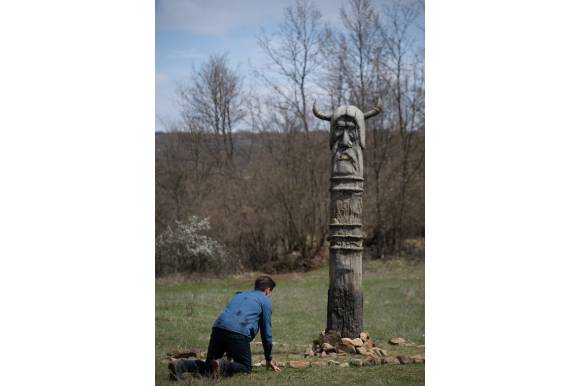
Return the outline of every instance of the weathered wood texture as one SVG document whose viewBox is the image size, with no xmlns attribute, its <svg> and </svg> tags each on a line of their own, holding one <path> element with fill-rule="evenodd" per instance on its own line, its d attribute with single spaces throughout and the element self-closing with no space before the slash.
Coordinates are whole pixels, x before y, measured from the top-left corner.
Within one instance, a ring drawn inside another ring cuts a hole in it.
<svg viewBox="0 0 580 386">
<path fill-rule="evenodd" d="M 365 146 L 365 120 L 381 112 L 380 104 L 365 114 L 355 106 L 339 106 L 331 116 L 322 114 L 313 105 L 313 112 L 318 118 L 330 121 L 330 145 L 331 151 L 330 174 L 330 214 L 328 239 L 330 243 L 330 283 L 328 292 L 327 315 L 327 331 L 332 330 L 339 332 L 341 336 L 358 338 L 363 329 L 362 259 L 363 249 L 362 215 L 363 211 L 363 150 Z"/>
<path fill-rule="evenodd" d="M 327 316 L 327 330 L 339 331 L 342 337 L 358 337 L 363 328 L 362 261 L 363 244 L 362 223 L 362 198 L 363 182 L 361 177 L 341 178 L 332 177 L 331 182 L 331 216 L 329 228 L 330 254 L 329 280 L 330 284 L 328 293 Z"/>
<path fill-rule="evenodd" d="M 327 330 L 339 331 L 342 337 L 357 337 L 363 329 L 363 295 L 361 286 L 362 280 L 362 251 L 349 251 L 336 249 L 331 251 L 330 262 L 330 287 L 328 291 L 327 320 Z"/>
</svg>

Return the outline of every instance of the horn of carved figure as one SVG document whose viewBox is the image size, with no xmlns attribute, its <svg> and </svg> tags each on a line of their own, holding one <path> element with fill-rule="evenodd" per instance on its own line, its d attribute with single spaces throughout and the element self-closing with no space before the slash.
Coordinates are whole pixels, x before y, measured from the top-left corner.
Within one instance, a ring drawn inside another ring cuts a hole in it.
<svg viewBox="0 0 580 386">
<path fill-rule="evenodd" d="M 374 107 L 369 111 L 364 113 L 364 116 L 365 120 L 370 118 L 373 117 L 381 112 L 382 112 L 382 101 L 380 97 L 377 100 L 376 106 Z"/>
<path fill-rule="evenodd" d="M 325 115 L 319 112 L 316 106 L 316 99 L 313 104 L 313 114 L 317 117 L 322 120 L 330 121 L 331 120 L 331 116 Z"/>
</svg>

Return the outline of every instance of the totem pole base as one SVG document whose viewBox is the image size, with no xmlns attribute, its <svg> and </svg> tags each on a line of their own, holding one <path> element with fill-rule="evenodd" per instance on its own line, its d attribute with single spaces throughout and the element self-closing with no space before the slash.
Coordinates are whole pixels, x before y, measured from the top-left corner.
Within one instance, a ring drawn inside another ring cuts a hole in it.
<svg viewBox="0 0 580 386">
<path fill-rule="evenodd" d="M 363 296 L 362 292 L 349 289 L 338 288 L 328 289 L 327 327 L 327 331 L 333 330 L 339 332 L 342 337 L 354 338 L 358 337 L 363 330 L 362 312 L 363 304 Z"/>
<path fill-rule="evenodd" d="M 333 330 L 339 332 L 342 337 L 357 338 L 363 330 L 363 295 L 361 286 L 362 276 L 362 252 L 358 251 L 338 250 L 332 250 L 330 258 L 330 274 L 333 280 L 328 291 L 327 316 L 327 330 Z"/>
</svg>

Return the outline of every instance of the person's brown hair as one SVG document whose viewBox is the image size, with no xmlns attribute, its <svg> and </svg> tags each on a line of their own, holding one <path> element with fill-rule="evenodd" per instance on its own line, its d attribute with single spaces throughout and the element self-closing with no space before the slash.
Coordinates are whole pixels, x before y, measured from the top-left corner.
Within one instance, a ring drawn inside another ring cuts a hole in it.
<svg viewBox="0 0 580 386">
<path fill-rule="evenodd" d="M 271 289 L 273 290 L 275 288 L 276 284 L 273 279 L 269 276 L 259 276 L 255 281 L 254 289 L 257 290 L 264 291 L 267 289 Z"/>
</svg>

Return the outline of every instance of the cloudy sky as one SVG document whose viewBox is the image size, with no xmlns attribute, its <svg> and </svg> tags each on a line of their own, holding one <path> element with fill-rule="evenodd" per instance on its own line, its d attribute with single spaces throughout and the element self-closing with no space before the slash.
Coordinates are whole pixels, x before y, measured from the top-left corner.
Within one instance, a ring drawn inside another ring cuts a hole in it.
<svg viewBox="0 0 580 386">
<path fill-rule="evenodd" d="M 260 51 L 256 41 L 256 36 L 262 27 L 266 32 L 274 31 L 282 21 L 284 8 L 292 4 L 292 0 L 156 0 L 156 130 L 163 130 L 178 119 L 178 112 L 176 91 L 179 84 L 187 80 L 191 72 L 191 67 L 204 62 L 212 54 L 228 53 L 231 65 L 238 66 L 242 74 L 249 74 L 252 65 L 259 66 L 267 62 Z M 324 21 L 336 26 L 340 26 L 339 8 L 342 0 L 315 0 L 316 5 L 322 12 Z M 387 0 L 379 0 L 379 4 Z"/>
</svg>

